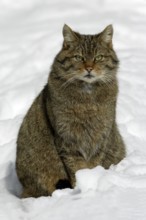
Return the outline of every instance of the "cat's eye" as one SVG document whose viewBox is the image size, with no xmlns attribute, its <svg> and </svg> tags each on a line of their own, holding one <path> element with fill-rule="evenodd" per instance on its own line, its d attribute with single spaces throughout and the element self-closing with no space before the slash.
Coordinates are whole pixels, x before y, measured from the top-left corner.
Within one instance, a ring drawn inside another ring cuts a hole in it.
<svg viewBox="0 0 146 220">
<path fill-rule="evenodd" d="M 103 55 L 99 55 L 94 58 L 95 62 L 103 61 L 105 57 Z"/>
<path fill-rule="evenodd" d="M 83 57 L 79 55 L 75 55 L 74 58 L 78 61 L 82 61 L 83 63 L 84 59 Z"/>
</svg>

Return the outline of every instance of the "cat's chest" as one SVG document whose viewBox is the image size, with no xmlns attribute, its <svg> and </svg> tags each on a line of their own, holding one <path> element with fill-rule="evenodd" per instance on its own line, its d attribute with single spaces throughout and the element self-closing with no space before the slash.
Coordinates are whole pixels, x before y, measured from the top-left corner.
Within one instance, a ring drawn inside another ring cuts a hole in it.
<svg viewBox="0 0 146 220">
<path fill-rule="evenodd" d="M 105 136 L 107 132 L 107 128 L 109 127 L 108 123 L 110 123 L 110 116 L 107 110 L 107 106 L 103 105 L 104 106 L 88 103 L 81 103 L 78 105 L 70 105 L 70 106 L 58 109 L 58 113 L 57 111 L 55 122 L 56 120 L 56 130 L 58 134 L 61 138 L 62 145 L 64 150 L 64 146 L 67 146 L 67 149 L 70 149 L 71 151 L 78 152 L 86 159 L 84 160 L 89 160 L 97 151 L 101 143 L 103 135 Z M 71 146 L 71 150 L 70 148 L 69 146 Z"/>
<path fill-rule="evenodd" d="M 87 103 L 83 103 L 78 105 L 73 105 L 66 107 L 63 108 L 65 109 L 60 109 L 60 114 L 58 114 L 58 120 L 63 121 L 69 123 L 85 124 L 96 120 L 97 117 L 100 116 L 100 108 L 96 105 L 92 104 L 92 105 Z"/>
<path fill-rule="evenodd" d="M 73 140 L 79 142 L 81 142 L 84 138 L 84 141 L 90 142 L 91 141 L 95 141 L 96 134 L 100 128 L 102 124 L 102 112 L 100 108 L 96 105 L 91 105 L 85 103 L 85 104 L 76 105 L 62 108 L 59 110 L 58 108 L 58 112 L 56 115 L 56 120 L 55 118 L 56 123 L 56 127 L 58 134 L 66 140 L 69 141 Z"/>
</svg>

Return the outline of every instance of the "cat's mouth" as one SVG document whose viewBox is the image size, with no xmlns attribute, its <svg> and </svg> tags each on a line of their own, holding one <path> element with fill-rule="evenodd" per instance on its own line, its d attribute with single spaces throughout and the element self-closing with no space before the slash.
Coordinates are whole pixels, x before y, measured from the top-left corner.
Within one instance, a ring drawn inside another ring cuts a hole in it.
<svg viewBox="0 0 146 220">
<path fill-rule="evenodd" d="M 87 72 L 83 74 L 81 78 L 81 80 L 82 80 L 88 83 L 92 83 L 96 81 L 97 79 L 97 77 L 95 73 L 93 72 Z"/>
<path fill-rule="evenodd" d="M 83 77 L 90 79 L 96 77 L 90 73 L 87 74 Z"/>
<path fill-rule="evenodd" d="M 81 74 L 76 75 L 76 79 L 83 81 L 90 84 L 95 82 L 101 79 L 103 75 L 104 75 L 102 71 L 101 71 L 97 73 L 94 71 L 90 71 L 92 72 L 84 72 Z"/>
</svg>

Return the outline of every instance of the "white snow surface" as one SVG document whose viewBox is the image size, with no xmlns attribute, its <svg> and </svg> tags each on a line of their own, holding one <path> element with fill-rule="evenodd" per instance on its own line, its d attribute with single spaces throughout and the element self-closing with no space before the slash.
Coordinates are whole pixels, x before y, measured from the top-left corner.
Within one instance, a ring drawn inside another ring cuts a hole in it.
<svg viewBox="0 0 146 220">
<path fill-rule="evenodd" d="M 75 0 L 71 1 L 67 0 L 0 0 L 0 220 L 49 220 L 97 220 L 146 220 L 146 0 Z M 100 32 L 107 25 L 112 23 L 114 27 L 114 47 L 118 55 L 121 62 L 118 76 L 119 80 L 119 92 L 117 108 L 117 121 L 127 147 L 127 157 L 116 166 L 111 166 L 109 170 L 106 170 L 100 166 L 90 169 L 79 170 L 76 174 L 76 185 L 75 189 L 56 190 L 51 197 L 47 197 L 20 199 L 21 186 L 17 178 L 15 170 L 16 147 L 16 143 L 18 131 L 23 118 L 34 99 L 44 86 L 47 81 L 49 70 L 54 57 L 61 47 L 63 38 L 61 32 L 65 22 L 74 29 L 85 34 L 92 34 Z"/>
</svg>

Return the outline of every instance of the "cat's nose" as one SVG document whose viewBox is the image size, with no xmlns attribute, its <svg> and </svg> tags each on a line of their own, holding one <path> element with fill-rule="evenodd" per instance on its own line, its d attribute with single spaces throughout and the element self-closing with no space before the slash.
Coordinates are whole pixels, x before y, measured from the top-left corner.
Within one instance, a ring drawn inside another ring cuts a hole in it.
<svg viewBox="0 0 146 220">
<path fill-rule="evenodd" d="M 89 73 L 93 70 L 93 67 L 89 66 L 87 66 L 86 69 Z"/>
</svg>

